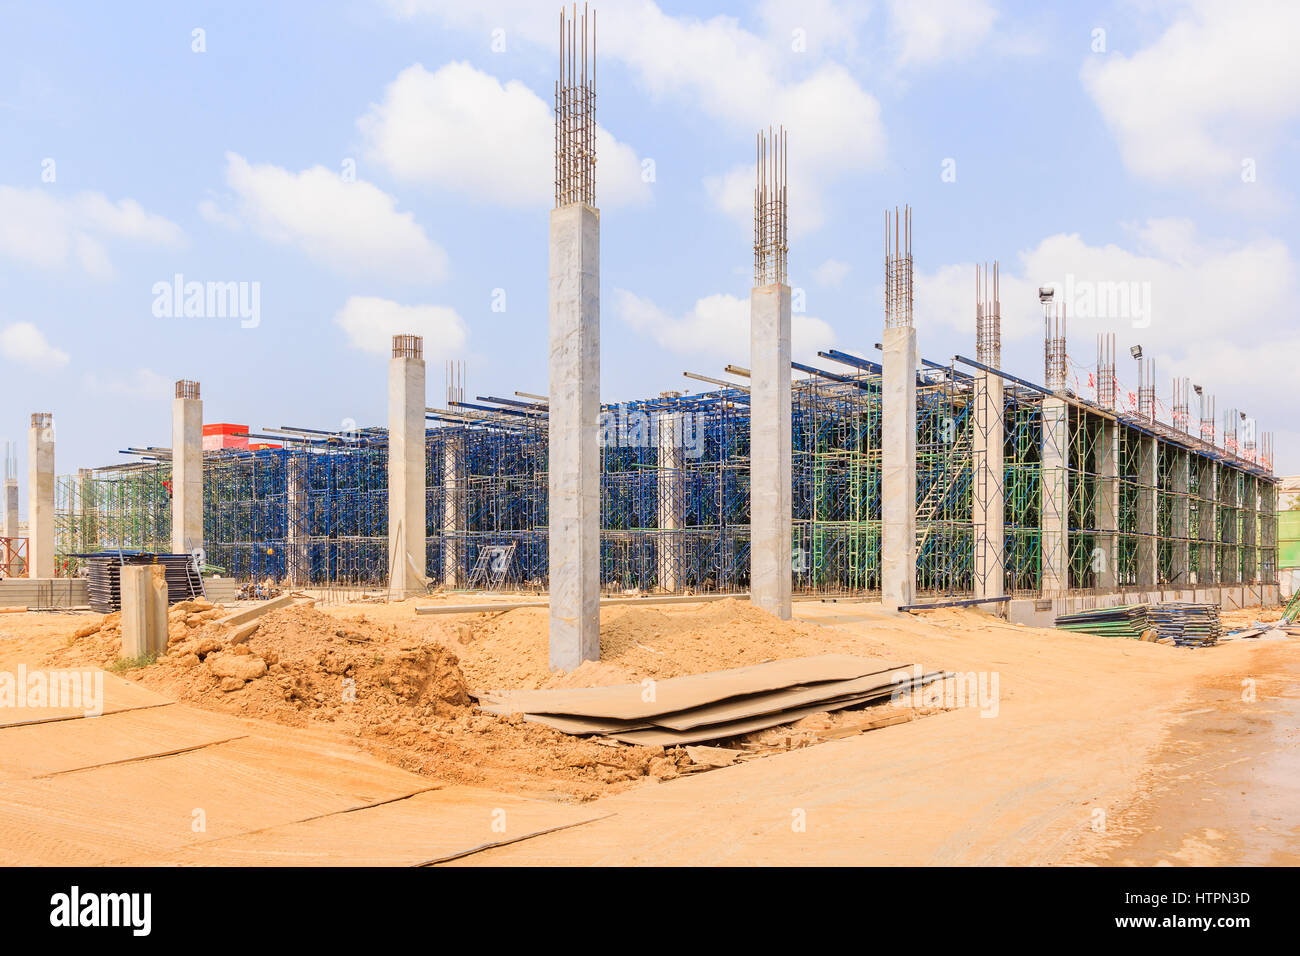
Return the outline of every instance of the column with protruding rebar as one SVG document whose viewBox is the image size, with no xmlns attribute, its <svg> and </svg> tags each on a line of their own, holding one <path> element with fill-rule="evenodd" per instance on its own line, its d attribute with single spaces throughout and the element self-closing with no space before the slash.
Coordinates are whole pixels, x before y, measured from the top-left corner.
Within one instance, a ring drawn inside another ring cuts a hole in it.
<svg viewBox="0 0 1300 956">
<path fill-rule="evenodd" d="M 600 457 L 598 419 L 600 411 L 599 314 L 599 254 L 600 214 L 595 205 L 595 170 L 594 69 L 588 74 L 588 26 L 586 10 L 574 20 L 561 10 L 562 78 L 556 85 L 556 204 L 549 221 L 549 380 L 548 429 L 549 661 L 551 669 L 572 670 L 586 660 L 599 660 Z M 594 23 L 590 35 L 594 49 Z"/>
<path fill-rule="evenodd" d="M 914 603 L 915 594 L 917 542 L 916 537 L 917 480 L 916 475 L 917 420 L 916 393 L 918 355 L 915 329 L 912 324 L 912 269 L 910 208 L 900 215 L 896 209 L 892 229 L 886 213 L 886 295 L 885 326 L 882 336 L 882 567 L 881 582 L 883 606 L 894 609 Z"/>
<path fill-rule="evenodd" d="M 389 592 L 393 599 L 400 600 L 425 593 L 427 588 L 426 522 L 426 385 L 426 373 L 422 337 L 410 334 L 394 335 L 388 385 L 388 518 Z"/>
<path fill-rule="evenodd" d="M 758 137 L 755 201 L 755 275 L 750 304 L 750 413 L 751 603 L 785 621 L 791 617 L 792 561 L 791 291 L 787 281 L 786 133 L 782 130 Z"/>
</svg>

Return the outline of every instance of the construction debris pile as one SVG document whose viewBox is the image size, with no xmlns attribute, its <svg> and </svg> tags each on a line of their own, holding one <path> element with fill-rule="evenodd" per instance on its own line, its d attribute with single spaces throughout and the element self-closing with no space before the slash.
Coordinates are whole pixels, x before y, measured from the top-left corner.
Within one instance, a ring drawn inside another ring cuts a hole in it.
<svg viewBox="0 0 1300 956">
<path fill-rule="evenodd" d="M 925 673 L 906 664 L 849 655 L 819 655 L 662 680 L 598 688 L 473 692 L 483 712 L 504 716 L 519 714 L 525 719 L 577 736 L 602 735 L 624 743 L 651 746 L 676 746 L 735 737 L 821 713 L 903 697 L 946 675 L 941 671 Z"/>
<path fill-rule="evenodd" d="M 1300 591 L 1296 591 L 1292 596 L 1276 621 L 1254 620 L 1249 626 L 1231 631 L 1225 636 L 1231 639 L 1240 639 L 1259 638 L 1266 635 L 1270 637 L 1291 636 L 1300 636 L 1300 624 L 1296 624 L 1300 616 Z"/>
<path fill-rule="evenodd" d="M 1126 605 L 1094 609 L 1056 617 L 1056 628 L 1101 636 L 1154 641 L 1192 647 L 1213 646 L 1223 635 L 1219 604 L 1174 603 Z"/>
</svg>

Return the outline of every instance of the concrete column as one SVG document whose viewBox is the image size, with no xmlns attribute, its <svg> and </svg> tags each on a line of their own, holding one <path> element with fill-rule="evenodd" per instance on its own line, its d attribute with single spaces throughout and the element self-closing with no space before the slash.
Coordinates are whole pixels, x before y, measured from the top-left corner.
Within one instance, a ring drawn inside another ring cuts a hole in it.
<svg viewBox="0 0 1300 956">
<path fill-rule="evenodd" d="M 6 480 L 4 488 L 3 517 L 3 536 L 11 538 L 19 537 L 20 522 L 19 517 L 19 483 L 15 478 Z"/>
<path fill-rule="evenodd" d="M 421 336 L 394 335 L 388 382 L 388 513 L 389 587 L 391 598 L 399 600 L 427 593 L 426 519 L 426 375 Z"/>
<path fill-rule="evenodd" d="M 1248 474 L 1243 477 L 1242 524 L 1242 552 L 1245 557 L 1243 564 L 1242 583 L 1255 583 L 1258 579 L 1258 479 L 1253 475 Z"/>
<path fill-rule="evenodd" d="M 1094 563 L 1097 570 L 1097 587 L 1104 589 L 1116 589 L 1118 584 L 1118 550 L 1117 543 L 1120 503 L 1120 483 L 1118 479 L 1119 423 L 1109 420 L 1103 420 L 1101 437 L 1097 452 L 1098 459 L 1096 467 L 1099 477 L 1098 525 L 1098 539 L 1096 547 L 1100 549 L 1099 559 Z"/>
<path fill-rule="evenodd" d="M 1045 595 L 1058 594 L 1068 589 L 1068 483 L 1067 456 L 1069 416 L 1066 402 L 1059 398 L 1045 398 L 1042 404 L 1041 493 L 1041 525 L 1042 573 L 1039 590 Z"/>
<path fill-rule="evenodd" d="M 13 539 L 19 538 L 19 489 L 17 479 L 6 479 L 4 489 L 3 512 L 3 537 Z M 26 573 L 26 569 L 18 563 L 16 553 L 17 544 L 0 546 L 0 561 L 6 566 L 0 569 L 0 574 L 15 573 Z"/>
<path fill-rule="evenodd" d="M 1157 491 L 1157 438 L 1143 436 L 1139 439 L 1139 457 L 1137 523 L 1137 586 L 1141 589 L 1154 589 L 1158 582 L 1158 551 L 1156 535 Z"/>
<path fill-rule="evenodd" d="M 1004 430 L 1004 388 L 1001 376 L 979 371 L 974 378 L 975 430 L 973 450 L 973 472 L 974 596 L 982 598 L 1003 596 L 1005 592 L 1005 533 Z"/>
<path fill-rule="evenodd" d="M 181 380 L 176 383 L 172 414 L 172 522 L 171 553 L 188 554 L 204 548 L 203 515 L 202 433 L 203 419 L 199 383 Z"/>
<path fill-rule="evenodd" d="M 302 587 L 309 583 L 310 565 L 308 542 L 309 523 L 307 485 L 307 454 L 300 452 L 290 452 L 286 464 L 286 512 L 287 578 L 291 586 Z"/>
<path fill-rule="evenodd" d="M 168 593 L 164 568 L 160 565 L 131 565 L 120 568 L 122 657 L 136 659 L 150 655 L 158 656 L 166 652 L 168 637 Z"/>
<path fill-rule="evenodd" d="M 882 604 L 891 609 L 914 603 L 916 574 L 916 384 L 917 350 L 915 329 L 909 326 L 883 329 L 882 349 Z"/>
<path fill-rule="evenodd" d="M 657 578 L 659 589 L 670 594 L 681 589 L 680 577 L 682 554 L 680 536 L 684 515 L 684 452 L 681 413 L 661 413 L 658 419 L 657 468 L 656 481 L 658 526 L 660 530 L 656 550 Z"/>
<path fill-rule="evenodd" d="M 552 669 L 573 670 L 585 660 L 599 660 L 600 452 L 598 431 L 600 408 L 599 286 L 599 210 L 577 203 L 552 210 L 550 222 L 549 245 L 549 529 L 549 579 L 550 601 L 549 662 Z"/>
<path fill-rule="evenodd" d="M 751 603 L 785 621 L 791 618 L 792 530 L 791 309 L 790 287 L 782 282 L 752 289 L 750 316 L 751 346 L 750 395 Z"/>
<path fill-rule="evenodd" d="M 1215 548 L 1217 519 L 1216 511 L 1217 495 L 1217 463 L 1207 458 L 1199 458 L 1200 477 L 1199 481 L 1201 501 L 1199 502 L 1200 554 L 1197 587 L 1209 587 L 1218 584 L 1218 573 Z"/>
<path fill-rule="evenodd" d="M 54 428 L 52 416 L 48 413 L 36 413 L 31 416 L 28 450 L 28 578 L 54 578 L 55 570 L 55 519 Z"/>
<path fill-rule="evenodd" d="M 1170 586 L 1183 589 L 1191 587 L 1190 568 L 1190 546 L 1188 540 L 1190 525 L 1190 502 L 1188 495 L 1190 484 L 1189 470 L 1190 464 L 1190 453 L 1184 449 L 1171 449 L 1174 456 L 1171 477 L 1171 489 L 1173 493 L 1171 517 L 1172 556 L 1170 576 Z"/>
<path fill-rule="evenodd" d="M 462 564 L 464 551 L 463 538 L 468 517 L 465 513 L 466 491 L 464 464 L 464 438 L 460 435 L 446 438 L 443 447 L 443 518 L 442 522 L 443 544 L 443 586 L 448 589 L 460 588 L 465 584 Z"/>
</svg>

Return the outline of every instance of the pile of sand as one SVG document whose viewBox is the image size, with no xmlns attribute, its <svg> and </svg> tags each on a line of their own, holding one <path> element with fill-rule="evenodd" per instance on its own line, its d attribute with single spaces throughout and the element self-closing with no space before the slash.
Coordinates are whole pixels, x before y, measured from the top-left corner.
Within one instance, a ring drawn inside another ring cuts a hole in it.
<svg viewBox="0 0 1300 956">
<path fill-rule="evenodd" d="M 886 648 L 873 639 L 831 627 L 778 619 L 743 600 L 731 599 L 697 605 L 605 608 L 601 613 L 601 661 L 586 663 L 569 673 L 552 673 L 548 665 L 548 611 L 544 608 L 443 617 L 417 616 L 409 605 L 331 607 L 327 613 L 304 604 L 270 612 L 253 623 L 231 628 L 218 622 L 224 610 L 200 601 L 177 604 L 171 613 L 168 654 L 125 675 L 172 698 L 231 714 L 329 730 L 406 769 L 451 781 L 589 798 L 638 783 L 702 769 L 684 750 L 622 746 L 573 737 L 531 722 L 476 713 L 470 694 L 472 690 L 598 686 L 668 678 L 807 655 L 839 652 L 888 657 Z M 55 653 L 50 663 L 122 667 L 121 654 L 120 621 L 114 615 L 86 628 Z M 804 746 L 823 733 L 810 725 L 792 734 L 789 729 L 754 740 L 762 747 Z M 845 714 L 829 720 L 828 729 L 855 718 Z"/>
<path fill-rule="evenodd" d="M 600 662 L 587 662 L 568 674 L 550 672 L 548 656 L 548 609 L 528 608 L 453 618 L 425 618 L 423 636 L 455 649 L 471 690 L 602 686 L 638 682 L 647 677 L 662 679 L 801 656 L 839 652 L 883 656 L 883 646 L 836 629 L 794 621 L 784 622 L 743 600 L 729 599 L 696 605 L 614 606 L 600 612 Z"/>
<path fill-rule="evenodd" d="M 560 793 L 584 799 L 652 777 L 666 779 L 691 762 L 684 754 L 665 754 L 662 748 L 611 747 L 518 720 L 476 714 L 455 652 L 442 642 L 424 639 L 396 626 L 328 616 L 306 605 L 269 612 L 252 625 L 231 627 L 218 623 L 206 607 L 177 606 L 167 655 L 127 671 L 125 676 L 172 698 L 214 710 L 298 726 L 330 726 L 364 748 L 409 770 L 451 781 Z M 51 656 L 51 665 L 121 666 L 120 618 L 110 615 L 97 625 L 88 626 Z"/>
</svg>

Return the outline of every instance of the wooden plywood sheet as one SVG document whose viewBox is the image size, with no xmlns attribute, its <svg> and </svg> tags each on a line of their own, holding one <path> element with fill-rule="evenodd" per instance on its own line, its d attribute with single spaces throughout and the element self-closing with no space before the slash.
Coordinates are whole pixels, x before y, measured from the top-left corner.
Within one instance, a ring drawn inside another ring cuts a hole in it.
<svg viewBox="0 0 1300 956">
<path fill-rule="evenodd" d="M 507 713 L 552 714 L 623 720 L 642 720 L 661 714 L 678 712 L 739 696 L 755 694 L 824 681 L 843 681 L 904 666 L 899 663 L 850 655 L 820 655 L 656 681 L 652 696 L 642 684 L 564 690 L 494 691 L 475 693 L 484 703 L 505 709 Z"/>
<path fill-rule="evenodd" d="M 735 698 L 680 712 L 655 716 L 651 722 L 657 726 L 675 730 L 688 730 L 696 727 L 741 719 L 803 706 L 821 701 L 854 696 L 883 689 L 891 690 L 896 687 L 906 688 L 912 685 L 911 673 L 906 670 L 892 670 L 881 674 L 873 674 L 847 681 L 830 681 L 809 685 L 801 685 L 768 693 Z M 901 681 L 894 681 L 894 674 L 901 674 Z"/>
<path fill-rule="evenodd" d="M 128 761 L 171 755 L 248 735 L 247 725 L 237 719 L 175 705 L 115 712 L 101 717 L 12 726 L 4 729 L 0 738 L 0 782 L 57 774 Z"/>
<path fill-rule="evenodd" d="M 612 733 L 607 736 L 625 743 L 649 746 L 678 746 L 742 735 L 795 721 L 813 714 L 837 710 L 876 699 L 883 699 L 889 697 L 889 692 L 865 694 L 833 701 L 824 701 L 812 705 L 684 731 L 677 731 L 664 728 Z"/>
<path fill-rule="evenodd" d="M 119 764 L 17 782 L 0 787 L 0 865 L 87 865 L 129 862 L 213 840 L 408 796 L 426 786 L 424 779 L 338 746 L 249 737 L 171 756 Z"/>
<path fill-rule="evenodd" d="M 476 788 L 453 786 L 369 808 L 271 828 L 190 847 L 143 861 L 153 865 L 277 866 L 407 866 L 426 865 L 592 821 L 609 814 L 581 806 L 529 799 Z"/>
<path fill-rule="evenodd" d="M 164 706 L 172 703 L 168 698 L 109 673 L 92 668 L 69 671 L 78 675 L 89 672 L 96 683 L 102 680 L 101 691 L 94 696 L 101 696 L 103 715 L 142 708 Z M 46 722 L 87 718 L 87 704 L 93 703 L 89 697 L 83 697 L 80 706 L 59 707 L 43 706 L 0 706 L 0 734 L 6 728 Z M 28 668 L 24 674 L 28 681 L 34 675 L 45 675 L 37 679 L 49 682 L 50 669 Z"/>
</svg>

